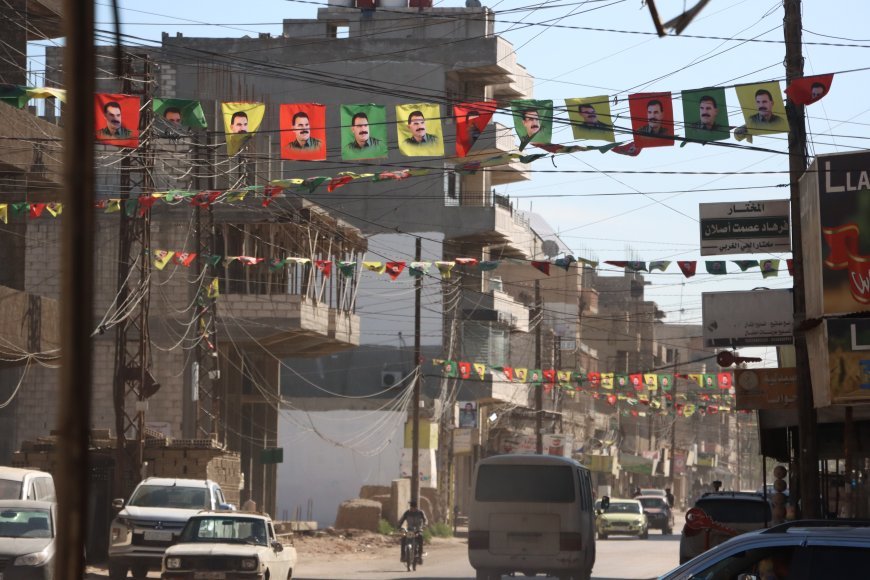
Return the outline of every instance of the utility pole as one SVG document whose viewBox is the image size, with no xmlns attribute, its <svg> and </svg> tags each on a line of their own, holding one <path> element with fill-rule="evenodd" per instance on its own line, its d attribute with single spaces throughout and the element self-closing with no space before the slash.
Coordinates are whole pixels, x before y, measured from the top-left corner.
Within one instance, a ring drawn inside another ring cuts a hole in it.
<svg viewBox="0 0 870 580">
<path fill-rule="evenodd" d="M 422 276 L 415 276 L 414 337 L 414 353 L 415 373 L 413 391 L 412 430 L 412 462 L 411 495 L 412 500 L 419 501 L 419 491 L 420 487 L 419 474 L 419 432 L 421 389 L 421 310 Z M 422 246 L 421 237 L 416 237 L 415 261 L 419 263 L 422 259 Z"/>
<path fill-rule="evenodd" d="M 789 123 L 789 165 L 793 266 L 794 340 L 796 360 L 799 445 L 798 469 L 802 518 L 819 518 L 818 449 L 816 431 L 816 419 L 809 367 L 809 361 L 805 331 L 798 330 L 806 317 L 806 305 L 802 245 L 801 210 L 799 180 L 807 168 L 805 115 L 804 106 L 794 102 L 789 98 L 786 103 L 786 111 Z M 784 0 L 784 26 L 786 78 L 787 84 L 803 76 L 801 4 L 800 0 Z"/>
<path fill-rule="evenodd" d="M 674 348 L 674 359 L 673 370 L 674 374 L 673 389 L 673 402 L 672 406 L 673 412 L 673 419 L 671 431 L 670 452 L 670 466 L 671 486 L 672 490 L 679 490 L 676 469 L 676 446 L 677 424 L 677 416 L 676 407 L 678 396 L 679 386 L 679 381 L 677 377 L 678 373 L 678 368 L 680 360 L 680 349 Z"/>
<path fill-rule="evenodd" d="M 542 323 L 543 319 L 542 312 L 540 290 L 540 281 L 535 279 L 535 318 L 536 329 L 535 348 L 535 368 L 542 371 Z M 543 439 L 542 435 L 543 423 L 542 419 L 543 409 L 543 388 L 542 381 L 538 380 L 535 385 L 535 411 L 536 453 L 543 454 Z"/>
<path fill-rule="evenodd" d="M 94 104 L 96 61 L 94 42 L 94 1 L 64 0 L 63 5 L 63 23 L 66 40 L 64 52 L 65 86 L 69 88 L 64 118 L 63 168 L 64 182 L 64 212 L 62 221 L 61 300 L 61 339 L 63 363 L 60 367 L 60 397 L 57 490 L 59 508 L 56 577 L 61 578 L 83 578 L 85 569 L 84 549 L 88 528 L 89 437 L 92 391 L 92 346 L 94 278 L 94 181 Z"/>
</svg>

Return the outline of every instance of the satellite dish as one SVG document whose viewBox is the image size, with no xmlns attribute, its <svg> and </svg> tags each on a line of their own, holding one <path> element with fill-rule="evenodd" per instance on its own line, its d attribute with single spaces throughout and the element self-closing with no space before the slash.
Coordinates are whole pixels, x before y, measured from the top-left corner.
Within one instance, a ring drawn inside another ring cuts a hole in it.
<svg viewBox="0 0 870 580">
<path fill-rule="evenodd" d="M 544 253 L 547 257 L 553 257 L 559 255 L 559 247 L 556 241 L 552 240 L 545 240 L 542 245 L 542 249 Z"/>
</svg>

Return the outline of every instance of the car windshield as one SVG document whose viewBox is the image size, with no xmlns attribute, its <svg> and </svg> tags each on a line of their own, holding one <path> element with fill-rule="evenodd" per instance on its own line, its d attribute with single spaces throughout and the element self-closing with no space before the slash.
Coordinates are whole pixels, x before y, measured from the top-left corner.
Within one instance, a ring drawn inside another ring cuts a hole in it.
<svg viewBox="0 0 870 580">
<path fill-rule="evenodd" d="M 53 538 L 53 532 L 49 510 L 34 508 L 3 508 L 0 512 L 0 537 L 21 538 Z"/>
<path fill-rule="evenodd" d="M 632 513 L 636 514 L 640 513 L 640 508 L 639 504 L 635 503 L 631 503 L 611 502 L 610 505 L 606 511 L 606 513 Z"/>
<path fill-rule="evenodd" d="M 17 499 L 21 498 L 21 493 L 23 484 L 21 481 L 4 479 L 0 479 L 0 499 Z"/>
<path fill-rule="evenodd" d="M 697 501 L 696 506 L 701 509 L 715 521 L 723 523 L 763 523 L 771 520 L 771 509 L 769 503 L 759 499 L 752 500 L 736 498 L 702 498 Z"/>
<path fill-rule="evenodd" d="M 188 509 L 198 509 L 209 508 L 207 492 L 206 488 L 172 486 L 142 485 L 136 489 L 128 504 L 132 506 L 145 507 L 164 507 Z"/>
<path fill-rule="evenodd" d="M 660 498 L 657 497 L 653 498 L 638 498 L 644 508 L 662 508 L 667 505 L 665 501 Z"/>
<path fill-rule="evenodd" d="M 231 543 L 266 545 L 266 529 L 265 520 L 258 518 L 251 518 L 216 516 L 191 517 L 181 535 L 180 542 Z"/>
</svg>

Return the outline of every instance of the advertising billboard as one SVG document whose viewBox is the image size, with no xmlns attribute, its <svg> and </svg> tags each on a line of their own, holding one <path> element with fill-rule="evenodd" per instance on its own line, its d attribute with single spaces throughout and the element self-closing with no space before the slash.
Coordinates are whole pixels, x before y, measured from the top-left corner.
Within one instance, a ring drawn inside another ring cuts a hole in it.
<svg viewBox="0 0 870 580">
<path fill-rule="evenodd" d="M 764 290 L 702 293 L 703 338 L 705 347 L 724 347 L 761 346 L 789 344 L 793 341 L 793 292 L 789 289 L 778 289 L 774 290 Z"/>
</svg>

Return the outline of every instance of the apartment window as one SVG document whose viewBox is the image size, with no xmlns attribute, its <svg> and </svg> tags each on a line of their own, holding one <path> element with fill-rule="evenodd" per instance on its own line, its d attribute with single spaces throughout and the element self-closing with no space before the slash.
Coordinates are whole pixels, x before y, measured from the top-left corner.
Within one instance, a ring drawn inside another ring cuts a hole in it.
<svg viewBox="0 0 870 580">
<path fill-rule="evenodd" d="M 468 321 L 463 324 L 462 349 L 465 356 L 476 362 L 483 362 L 491 366 L 502 366 L 506 364 L 507 357 L 508 335 L 505 330 L 496 329 L 487 323 Z"/>
<path fill-rule="evenodd" d="M 461 189 L 461 175 L 453 171 L 451 167 L 445 165 L 444 176 L 444 184 L 445 206 L 458 206 Z"/>
</svg>

